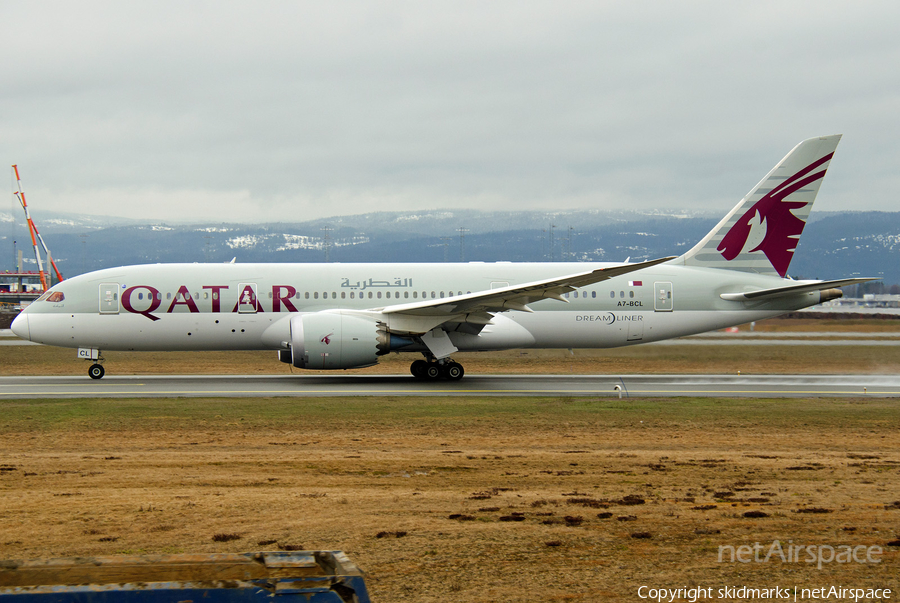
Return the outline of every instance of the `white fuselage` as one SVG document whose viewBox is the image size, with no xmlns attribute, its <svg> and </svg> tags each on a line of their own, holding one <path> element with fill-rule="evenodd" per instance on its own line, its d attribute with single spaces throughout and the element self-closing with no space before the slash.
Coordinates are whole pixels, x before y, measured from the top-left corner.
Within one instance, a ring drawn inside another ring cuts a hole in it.
<svg viewBox="0 0 900 603">
<path fill-rule="evenodd" d="M 101 270 L 69 279 L 53 287 L 57 300 L 52 295 L 30 305 L 14 323 L 15 333 L 33 341 L 56 346 L 113 350 L 285 350 L 290 340 L 290 317 L 302 313 L 344 310 L 375 316 L 387 306 L 452 297 L 609 266 L 613 264 L 475 262 L 464 264 L 180 264 L 141 265 Z M 685 266 L 670 262 L 583 287 L 566 295 L 568 303 L 550 298 L 529 305 L 533 312 L 511 311 L 496 314 L 480 332 L 452 331 L 447 334 L 460 351 L 524 348 L 605 348 L 657 341 L 762 319 L 819 303 L 818 290 L 767 301 L 725 301 L 720 294 L 776 287 L 792 281 L 740 271 Z M 402 351 L 423 351 L 425 347 L 413 344 Z"/>
</svg>

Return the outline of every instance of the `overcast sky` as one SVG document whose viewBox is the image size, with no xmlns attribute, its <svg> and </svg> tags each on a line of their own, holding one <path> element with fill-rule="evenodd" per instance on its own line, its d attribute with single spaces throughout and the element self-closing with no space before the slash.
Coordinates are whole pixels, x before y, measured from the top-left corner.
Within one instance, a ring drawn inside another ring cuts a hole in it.
<svg viewBox="0 0 900 603">
<path fill-rule="evenodd" d="M 153 220 L 288 221 L 382 210 L 656 208 L 726 212 L 800 139 L 839 132 L 845 134 L 819 196 L 817 208 L 896 210 L 900 176 L 900 2 L 793 1 L 761 2 L 562 2 L 558 1 L 398 2 L 52 2 L 7 0 L 1 3 L 0 156 L 7 165 L 18 164 L 33 215 L 48 210 L 123 216 Z"/>
</svg>

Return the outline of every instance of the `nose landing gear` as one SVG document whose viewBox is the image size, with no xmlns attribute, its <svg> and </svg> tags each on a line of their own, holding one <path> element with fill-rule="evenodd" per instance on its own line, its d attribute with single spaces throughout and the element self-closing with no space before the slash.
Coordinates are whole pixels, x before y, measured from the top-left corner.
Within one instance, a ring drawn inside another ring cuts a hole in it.
<svg viewBox="0 0 900 603">
<path fill-rule="evenodd" d="M 85 360 L 90 360 L 95 361 L 88 370 L 89 377 L 96 380 L 101 379 L 105 373 L 103 366 L 99 363 L 103 361 L 100 350 L 95 348 L 78 348 L 77 353 L 77 358 Z"/>
<path fill-rule="evenodd" d="M 460 380 L 464 376 L 465 371 L 462 365 L 449 359 L 436 360 L 430 357 L 427 361 L 420 359 L 413 362 L 410 368 L 411 374 L 418 379 L 427 379 L 433 381 L 440 379 L 455 380 Z"/>
</svg>

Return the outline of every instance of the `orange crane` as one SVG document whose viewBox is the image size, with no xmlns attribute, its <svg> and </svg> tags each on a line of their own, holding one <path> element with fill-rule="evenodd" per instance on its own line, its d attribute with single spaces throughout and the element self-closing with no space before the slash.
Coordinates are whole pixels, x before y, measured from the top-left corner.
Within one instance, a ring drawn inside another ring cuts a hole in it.
<svg viewBox="0 0 900 603">
<path fill-rule="evenodd" d="M 24 210 L 33 246 L 41 283 L 44 291 L 48 290 L 47 276 L 44 271 L 41 256 L 38 247 L 39 241 L 57 277 L 57 281 L 60 282 L 64 280 L 47 246 L 32 219 L 30 214 L 22 187 L 17 165 L 12 165 L 17 183 L 18 190 L 15 194 L 19 200 Z"/>
</svg>

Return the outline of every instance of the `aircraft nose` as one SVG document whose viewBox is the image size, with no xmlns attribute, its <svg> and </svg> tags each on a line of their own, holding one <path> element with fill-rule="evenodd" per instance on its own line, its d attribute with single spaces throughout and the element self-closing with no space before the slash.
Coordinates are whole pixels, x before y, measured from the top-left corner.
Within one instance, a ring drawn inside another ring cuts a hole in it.
<svg viewBox="0 0 900 603">
<path fill-rule="evenodd" d="M 26 340 L 30 340 L 30 331 L 27 313 L 21 312 L 13 321 L 11 325 L 11 329 L 16 336 Z"/>
</svg>

